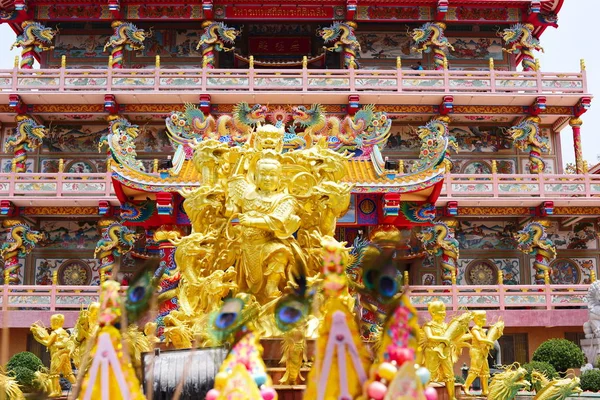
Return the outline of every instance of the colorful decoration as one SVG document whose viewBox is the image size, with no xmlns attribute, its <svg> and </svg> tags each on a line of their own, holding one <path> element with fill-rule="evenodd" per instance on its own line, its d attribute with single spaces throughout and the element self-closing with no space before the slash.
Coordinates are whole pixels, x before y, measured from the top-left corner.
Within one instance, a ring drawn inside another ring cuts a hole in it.
<svg viewBox="0 0 600 400">
<path fill-rule="evenodd" d="M 533 255 L 535 259 L 533 266 L 536 271 L 535 280 L 535 284 L 544 284 L 545 280 L 544 277 L 546 272 L 549 271 L 549 263 L 556 258 L 556 248 L 553 242 L 547 236 L 546 230 L 549 226 L 549 221 L 544 220 L 529 222 L 522 230 L 515 234 L 515 238 L 518 243 L 518 249 L 526 254 Z"/>
<path fill-rule="evenodd" d="M 203 140 L 213 139 L 225 143 L 236 145 L 241 145 L 247 142 L 253 129 L 259 124 L 264 123 L 266 115 L 267 108 L 258 104 L 251 106 L 243 101 L 234 106 L 232 115 L 222 115 L 216 120 L 210 115 L 206 116 L 195 105 L 187 103 L 184 112 L 174 111 L 166 120 L 167 133 L 173 142 L 182 145 L 193 146 Z"/>
<path fill-rule="evenodd" d="M 1 226 L 8 231 L 8 237 L 0 247 L 0 255 L 4 261 L 4 277 L 9 279 L 4 284 L 16 284 L 20 283 L 19 275 L 19 271 L 21 267 L 19 263 L 19 257 L 23 258 L 33 250 L 38 242 L 44 240 L 45 234 L 33 230 L 21 220 L 11 219 L 4 219 Z"/>
<path fill-rule="evenodd" d="M 469 395 L 469 389 L 474 380 L 479 376 L 482 389 L 482 396 L 487 396 L 489 391 L 488 386 L 490 375 L 488 360 L 489 351 L 494 347 L 496 341 L 502 336 L 504 327 L 504 321 L 499 321 L 490 328 L 488 332 L 483 328 L 487 323 L 486 316 L 486 311 L 473 311 L 472 314 L 475 325 L 471 330 L 471 347 L 469 353 L 471 361 L 470 366 L 469 373 L 464 385 L 465 394 Z"/>
<path fill-rule="evenodd" d="M 103 221 L 99 221 L 99 225 L 103 230 L 101 238 L 98 242 L 94 253 L 94 257 L 99 258 L 101 262 L 100 270 L 103 271 L 106 277 L 110 279 L 115 262 L 115 257 L 123 255 L 133 249 L 135 242 L 140 236 L 118 222 L 112 222 L 106 227 L 102 226 Z"/>
<path fill-rule="evenodd" d="M 333 47 L 326 48 L 327 51 L 344 52 L 344 68 L 359 68 L 359 64 L 356 58 L 360 57 L 361 47 L 355 35 L 354 31 L 357 26 L 355 22 L 349 21 L 344 22 L 334 22 L 331 26 L 321 29 L 316 33 L 322 38 L 327 46 L 333 43 Z"/>
<path fill-rule="evenodd" d="M 364 386 L 365 392 L 360 399 L 383 399 L 420 400 L 430 399 L 425 396 L 423 387 L 429 382 L 430 374 L 426 368 L 415 365 L 416 354 L 419 347 L 418 338 L 419 330 L 417 314 L 407 295 L 403 295 L 399 300 L 383 326 L 382 335 L 378 348 L 377 361 L 371 366 L 368 381 Z"/>
<path fill-rule="evenodd" d="M 347 279 L 345 273 L 345 248 L 335 241 L 329 241 L 324 244 L 323 272 L 325 276 L 323 286 L 326 299 L 322 307 L 324 317 L 319 329 L 319 336 L 316 343 L 316 350 L 317 357 L 308 376 L 307 385 L 304 397 L 309 399 L 322 400 L 334 398 L 339 399 L 353 399 L 362 393 L 363 386 L 367 380 L 367 370 L 369 363 L 369 356 L 365 349 L 352 313 L 348 303 L 350 297 L 348 293 Z"/>
<path fill-rule="evenodd" d="M 120 21 L 112 21 L 111 26 L 114 30 L 113 34 L 105 45 L 104 50 L 106 53 L 107 48 L 111 48 L 112 63 L 110 67 L 118 69 L 123 68 L 123 50 L 136 51 L 144 49 L 144 43 L 145 39 L 151 36 L 152 32 L 147 33 L 143 30 L 138 28 L 132 23 Z"/>
<path fill-rule="evenodd" d="M 47 133 L 46 127 L 37 123 L 34 119 L 26 115 L 17 115 L 15 118 L 17 125 L 14 132 L 6 141 L 4 145 L 4 151 L 8 152 L 12 150 L 14 154 L 13 162 L 15 167 L 14 172 L 19 173 L 26 172 L 26 161 L 28 152 L 34 152 L 41 144 Z"/>
<path fill-rule="evenodd" d="M 441 22 L 427 22 L 419 28 L 412 29 L 412 38 L 415 43 L 416 51 L 421 52 L 430 53 L 432 50 L 434 54 L 434 70 L 442 70 L 447 69 L 447 63 L 446 50 L 450 49 L 454 50 L 454 48 L 449 42 L 443 33 L 447 26 Z"/>
<path fill-rule="evenodd" d="M 204 33 L 202 34 L 198 43 L 197 49 L 202 49 L 202 67 L 211 69 L 215 68 L 215 58 L 214 51 L 225 52 L 234 50 L 233 46 L 230 48 L 226 47 L 226 44 L 233 44 L 241 32 L 226 26 L 223 22 L 205 21 L 201 24 L 204 29 Z"/>
<path fill-rule="evenodd" d="M 531 174 L 543 173 L 545 169 L 545 164 L 541 157 L 542 152 L 547 152 L 550 150 L 549 139 L 541 136 L 540 131 L 539 124 L 541 120 L 539 117 L 527 117 L 524 121 L 517 125 L 510 128 L 507 132 L 512 138 L 516 147 L 523 151 L 529 151 L 529 170 Z"/>
<path fill-rule="evenodd" d="M 175 261 L 175 246 L 172 242 L 178 240 L 183 233 L 179 228 L 170 226 L 162 226 L 154 232 L 154 240 L 158 243 L 161 256 L 161 261 L 158 268 L 155 272 L 154 277 L 160 279 L 158 291 L 158 313 L 156 318 L 157 328 L 157 335 L 162 338 L 165 325 L 165 317 L 169 315 L 172 311 L 178 310 L 179 306 L 177 295 L 179 282 L 182 275 Z"/>
<path fill-rule="evenodd" d="M 32 69 L 36 56 L 39 56 L 39 53 L 43 51 L 51 50 L 55 47 L 51 45 L 54 38 L 58 31 L 47 27 L 37 22 L 31 21 L 25 21 L 20 24 L 24 32 L 22 34 L 18 35 L 16 40 L 11 46 L 10 51 L 15 47 L 21 47 L 21 69 Z"/>
<path fill-rule="evenodd" d="M 143 222 L 149 219 L 154 213 L 156 209 L 156 203 L 149 199 L 139 204 L 135 204 L 127 202 L 121 203 L 121 210 L 120 215 L 121 219 L 125 221 L 138 222 Z"/>
<path fill-rule="evenodd" d="M 76 380 L 71 367 L 71 360 L 70 355 L 71 351 L 70 344 L 70 334 L 63 328 L 64 322 L 64 315 L 60 314 L 53 314 L 50 319 L 51 327 L 52 331 L 49 334 L 45 327 L 34 323 L 30 329 L 36 341 L 46 347 L 50 353 L 50 373 L 49 377 L 51 390 L 47 397 L 53 398 L 62 396 L 62 390 L 60 384 L 60 375 L 64 376 L 71 384 L 75 384 Z"/>
<path fill-rule="evenodd" d="M 455 237 L 454 229 L 456 222 L 455 220 L 447 220 L 434 222 L 433 226 L 424 227 L 416 236 L 423 242 L 423 248 L 431 255 L 441 256 L 442 276 L 442 281 L 444 285 L 452 285 L 452 276 L 456 274 L 456 270 L 457 260 L 459 256 L 459 244 Z"/>
<path fill-rule="evenodd" d="M 404 201 L 400 203 L 400 208 L 403 214 L 408 221 L 416 223 L 424 223 L 434 221 L 436 214 L 436 210 L 435 205 L 428 203 L 417 203 Z"/>
<path fill-rule="evenodd" d="M 121 299 L 119 294 L 120 284 L 114 281 L 108 280 L 102 284 L 100 296 L 99 330 L 95 339 L 95 343 L 91 351 L 91 365 L 84 375 L 80 390 L 76 394 L 78 400 L 87 400 L 105 398 L 120 400 L 141 400 L 146 399 L 142 392 L 140 383 L 131 362 L 123 351 L 122 336 L 120 331 L 115 326 L 121 322 Z"/>
<path fill-rule="evenodd" d="M 452 163 L 449 156 L 450 150 L 458 151 L 458 148 L 455 137 L 449 135 L 448 125 L 450 118 L 445 116 L 440 116 L 431 120 L 417 129 L 417 134 L 421 141 L 419 160 L 412 166 L 411 171 L 415 172 L 446 162 L 446 170 L 450 171 L 452 167 Z"/>
<path fill-rule="evenodd" d="M 125 164 L 128 166 L 137 170 L 144 171 L 143 163 L 137 159 L 136 147 L 134 141 L 139 134 L 139 126 L 132 124 L 126 119 L 115 115 L 111 115 L 107 119 L 109 122 L 109 133 L 101 137 L 98 146 L 99 153 L 105 144 L 107 145 L 113 160 L 119 165 Z"/>
<path fill-rule="evenodd" d="M 353 116 L 346 116 L 343 120 L 334 116 L 326 116 L 323 106 L 319 104 L 314 104 L 309 108 L 298 106 L 293 108 L 293 123 L 305 129 L 302 134 L 308 145 L 318 142 L 320 138 L 326 137 L 330 148 L 341 152 L 345 150 L 355 151 L 359 149 L 363 155 L 368 155 L 373 146 L 377 146 L 382 149 L 388 139 L 392 121 L 388 118 L 386 112 L 374 112 L 374 105 L 367 105 L 363 107 Z"/>
<path fill-rule="evenodd" d="M 489 391 L 487 398 L 489 400 L 513 400 L 520 390 L 528 390 L 531 385 L 529 381 L 525 380 L 525 376 L 527 375 L 527 370 L 517 365 L 515 366 L 511 366 L 505 371 L 494 376 L 490 384 Z"/>
<path fill-rule="evenodd" d="M 262 359 L 262 347 L 260 343 L 260 337 L 246 325 L 257 317 L 258 311 L 248 296 L 244 294 L 226 301 L 220 311 L 214 315 L 212 324 L 215 331 L 224 339 L 234 336 L 236 341 L 220 368 L 215 378 L 215 387 L 207 393 L 206 400 L 223 400 L 241 398 L 272 400 L 277 400 L 277 393 L 272 387 L 271 378 L 267 375 L 266 367 Z"/>
<path fill-rule="evenodd" d="M 515 24 L 503 31 L 502 35 L 503 39 L 506 43 L 505 52 L 518 55 L 522 55 L 522 63 L 524 71 L 539 71 L 533 54 L 533 50 L 543 51 L 539 41 L 533 34 L 534 26 L 531 24 Z"/>
</svg>

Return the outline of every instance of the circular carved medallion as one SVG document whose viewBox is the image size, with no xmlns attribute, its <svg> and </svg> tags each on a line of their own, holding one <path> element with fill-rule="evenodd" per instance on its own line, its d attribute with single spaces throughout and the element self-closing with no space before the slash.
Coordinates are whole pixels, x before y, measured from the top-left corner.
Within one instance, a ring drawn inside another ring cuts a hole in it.
<svg viewBox="0 0 600 400">
<path fill-rule="evenodd" d="M 67 260 L 58 268 L 58 280 L 60 285 L 75 285 L 73 286 L 87 285 L 91 284 L 92 272 L 88 264 L 80 260 Z"/>
<path fill-rule="evenodd" d="M 465 279 L 469 285 L 493 285 L 497 284 L 498 276 L 498 269 L 491 261 L 487 260 L 473 260 L 467 267 L 465 271 Z"/>
<path fill-rule="evenodd" d="M 579 267 L 575 261 L 568 259 L 555 259 L 550 265 L 550 276 L 552 284 L 579 284 L 581 281 L 581 272 Z"/>
<path fill-rule="evenodd" d="M 365 199 L 360 202 L 359 207 L 360 210 L 363 214 L 368 215 L 372 213 L 376 210 L 376 206 L 373 200 L 369 199 Z"/>
</svg>

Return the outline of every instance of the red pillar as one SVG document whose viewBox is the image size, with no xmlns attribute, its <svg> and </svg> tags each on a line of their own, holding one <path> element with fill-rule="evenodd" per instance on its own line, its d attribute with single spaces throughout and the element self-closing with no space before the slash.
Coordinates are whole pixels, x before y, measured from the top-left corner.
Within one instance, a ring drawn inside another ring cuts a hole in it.
<svg viewBox="0 0 600 400">
<path fill-rule="evenodd" d="M 580 174 L 584 173 L 584 166 L 582 154 L 581 139 L 580 131 L 581 129 L 582 121 L 579 117 L 575 117 L 570 119 L 569 123 L 572 128 L 573 132 L 573 140 L 575 156 L 576 173 Z"/>
</svg>

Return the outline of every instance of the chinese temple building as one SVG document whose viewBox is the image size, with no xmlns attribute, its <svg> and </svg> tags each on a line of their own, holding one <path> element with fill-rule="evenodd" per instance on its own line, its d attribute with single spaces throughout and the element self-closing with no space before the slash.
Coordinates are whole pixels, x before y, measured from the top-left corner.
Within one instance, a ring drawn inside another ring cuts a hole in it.
<svg viewBox="0 0 600 400">
<path fill-rule="evenodd" d="M 338 153 L 345 172 L 339 181 L 351 187 L 350 203 L 337 220 L 335 238 L 350 245 L 366 240 L 379 225 L 396 225 L 404 235 L 397 267 L 410 283 L 410 298 L 423 321 L 430 300 L 442 300 L 451 316 L 462 308 L 487 310 L 489 321 L 505 320 L 506 328 L 500 341 L 503 364 L 528 362 L 539 343 L 554 336 L 579 341 L 587 315 L 585 293 L 597 276 L 600 253 L 598 230 L 600 175 L 589 173 L 581 152 L 580 129 L 590 102 L 584 61 L 573 61 L 578 71 L 548 71 L 535 58 L 544 45 L 544 30 L 558 28 L 558 15 L 564 0 L 336 0 L 283 2 L 267 0 L 203 1 L 113 0 L 4 0 L 0 2 L 0 23 L 10 24 L 22 53 L 12 69 L 0 70 L 0 220 L 7 235 L 1 247 L 4 271 L 1 301 L 5 326 L 11 327 L 10 354 L 26 350 L 42 355 L 42 349 L 28 335 L 30 325 L 57 312 L 65 314 L 65 327 L 73 326 L 81 306 L 97 300 L 99 284 L 118 263 L 117 281 L 127 283 L 149 259 L 161 260 L 168 271 L 177 270 L 172 239 L 191 233 L 193 224 L 184 206 L 185 194 L 207 182 L 220 165 L 198 170 L 193 148 L 210 139 L 235 149 L 255 144 L 255 131 L 267 125 L 279 128 L 283 155 L 320 146 Z M 564 167 L 560 131 L 571 126 L 576 164 L 570 171 Z M 301 173 L 294 182 L 298 197 L 312 185 Z M 177 278 L 163 279 L 162 292 L 177 288 Z M 178 304 L 162 304 L 163 316 Z"/>
</svg>

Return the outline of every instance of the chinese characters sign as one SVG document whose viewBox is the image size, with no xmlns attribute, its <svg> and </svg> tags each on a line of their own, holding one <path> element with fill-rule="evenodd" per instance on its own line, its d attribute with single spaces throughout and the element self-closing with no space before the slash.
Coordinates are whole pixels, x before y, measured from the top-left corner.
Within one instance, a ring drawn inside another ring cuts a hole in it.
<svg viewBox="0 0 600 400">
<path fill-rule="evenodd" d="M 249 37 L 249 54 L 254 55 L 309 55 L 311 52 L 311 43 L 310 38 L 304 37 Z"/>
</svg>

